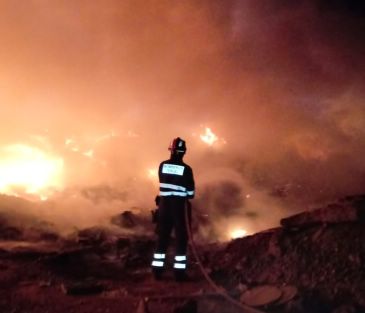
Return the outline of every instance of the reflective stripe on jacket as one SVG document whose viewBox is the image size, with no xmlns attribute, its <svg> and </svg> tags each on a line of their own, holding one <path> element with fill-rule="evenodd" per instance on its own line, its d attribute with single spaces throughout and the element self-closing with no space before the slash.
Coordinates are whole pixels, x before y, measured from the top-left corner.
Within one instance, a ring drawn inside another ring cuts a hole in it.
<svg viewBox="0 0 365 313">
<path fill-rule="evenodd" d="M 171 159 L 161 163 L 159 167 L 160 196 L 165 197 L 169 196 L 184 197 L 193 198 L 195 193 L 195 187 L 192 169 L 190 166 L 181 161 L 176 161 Z"/>
</svg>

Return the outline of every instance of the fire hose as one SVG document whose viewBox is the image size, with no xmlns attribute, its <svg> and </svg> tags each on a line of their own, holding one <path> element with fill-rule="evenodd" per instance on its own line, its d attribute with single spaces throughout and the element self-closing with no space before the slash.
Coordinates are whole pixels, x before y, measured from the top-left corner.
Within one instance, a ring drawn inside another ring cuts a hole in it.
<svg viewBox="0 0 365 313">
<path fill-rule="evenodd" d="M 194 256 L 197 264 L 201 272 L 205 279 L 208 283 L 215 291 L 219 295 L 220 295 L 230 303 L 234 305 L 242 310 L 242 312 L 253 313 L 264 313 L 264 312 L 243 304 L 230 296 L 227 291 L 217 285 L 209 276 L 201 261 L 198 253 L 196 247 L 195 243 L 193 239 L 191 227 L 188 214 L 188 205 L 185 205 L 185 220 L 189 241 L 190 246 Z"/>
</svg>

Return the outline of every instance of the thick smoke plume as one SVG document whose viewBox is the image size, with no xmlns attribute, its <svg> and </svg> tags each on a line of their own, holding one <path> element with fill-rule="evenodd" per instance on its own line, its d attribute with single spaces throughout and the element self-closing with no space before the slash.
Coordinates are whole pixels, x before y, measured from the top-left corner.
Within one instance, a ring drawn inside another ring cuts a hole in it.
<svg viewBox="0 0 365 313">
<path fill-rule="evenodd" d="M 0 84 L 0 145 L 22 143 L 36 146 L 64 159 L 64 192 L 59 198 L 81 197 L 85 203 L 76 205 L 84 213 L 91 207 L 97 210 L 99 216 L 134 206 L 150 208 L 157 189 L 156 181 L 148 171 L 168 156 L 167 145 L 173 137 L 180 136 L 187 140 L 188 149 L 186 160 L 194 168 L 197 185 L 197 210 L 221 218 L 241 217 L 251 224 L 252 231 L 275 225 L 280 216 L 349 194 L 365 192 L 365 164 L 363 156 L 365 149 L 365 77 L 364 4 L 360 1 L 328 0 L 296 1 L 279 0 L 247 1 L 82 1 L 51 1 L 34 0 L 22 2 L 0 1 Z M 198 137 L 208 125 L 222 140 L 218 146 L 207 147 Z M 60 210 L 66 218 L 73 209 L 71 203 Z"/>
</svg>

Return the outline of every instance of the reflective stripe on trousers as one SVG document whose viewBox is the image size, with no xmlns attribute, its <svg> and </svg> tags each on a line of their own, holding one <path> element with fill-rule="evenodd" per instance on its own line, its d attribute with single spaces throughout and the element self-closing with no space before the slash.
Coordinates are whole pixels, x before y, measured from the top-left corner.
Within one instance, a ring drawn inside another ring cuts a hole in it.
<svg viewBox="0 0 365 313">
<path fill-rule="evenodd" d="M 187 259 L 186 255 L 176 255 L 174 259 L 174 269 L 183 270 L 187 269 L 186 268 L 186 263 Z"/>
<path fill-rule="evenodd" d="M 153 260 L 151 264 L 152 267 L 164 267 L 165 260 L 166 256 L 165 254 L 158 253 L 154 253 L 153 258 Z"/>
</svg>

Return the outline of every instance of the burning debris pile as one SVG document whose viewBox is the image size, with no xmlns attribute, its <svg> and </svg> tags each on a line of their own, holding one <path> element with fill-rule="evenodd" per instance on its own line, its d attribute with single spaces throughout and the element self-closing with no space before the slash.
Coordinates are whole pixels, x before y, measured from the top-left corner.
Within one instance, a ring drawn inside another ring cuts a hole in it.
<svg viewBox="0 0 365 313">
<path fill-rule="evenodd" d="M 364 266 L 365 254 L 365 230 L 364 226 L 365 196 L 355 196 L 342 199 L 336 203 L 323 208 L 298 214 L 281 221 L 282 227 L 259 233 L 255 235 L 232 241 L 224 250 L 217 253 L 212 260 L 219 260 L 212 265 L 214 277 L 228 288 L 236 288 L 245 290 L 264 285 L 280 287 L 291 286 L 299 291 L 297 296 L 291 301 L 287 303 L 286 312 L 343 312 L 334 309 L 348 304 L 352 310 L 347 312 L 363 312 L 359 309 L 365 310 L 365 270 Z"/>
</svg>

